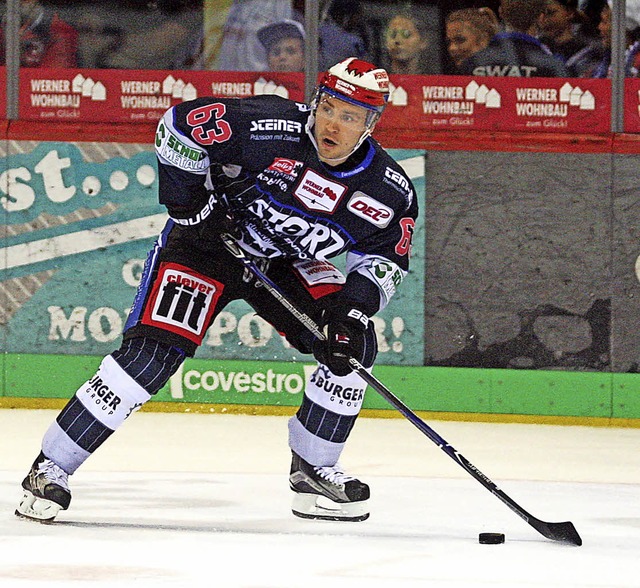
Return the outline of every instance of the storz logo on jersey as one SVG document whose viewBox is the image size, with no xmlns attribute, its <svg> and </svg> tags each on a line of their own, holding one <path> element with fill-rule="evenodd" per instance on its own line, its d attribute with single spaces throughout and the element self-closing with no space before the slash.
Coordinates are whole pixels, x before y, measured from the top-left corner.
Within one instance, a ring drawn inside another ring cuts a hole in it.
<svg viewBox="0 0 640 588">
<path fill-rule="evenodd" d="M 181 265 L 173 263 L 162 263 L 159 269 L 158 275 L 142 318 L 142 323 L 173 332 L 186 338 L 199 345 L 201 343 L 217 302 L 224 288 L 223 284 L 199 274 Z"/>
<path fill-rule="evenodd" d="M 342 197 L 347 190 L 346 186 L 330 180 L 318 174 L 312 170 L 307 169 L 295 191 L 294 195 L 310 210 L 323 212 L 331 214 L 335 211 Z"/>
<path fill-rule="evenodd" d="M 295 160 L 284 158 L 275 158 L 271 165 L 267 169 L 268 171 L 272 171 L 281 173 L 289 177 L 293 178 L 297 177 L 299 171 L 303 165 L 303 163 Z"/>
<path fill-rule="evenodd" d="M 249 210 L 257 219 L 261 219 L 262 226 L 267 228 L 268 240 L 259 239 L 259 235 L 255 233 L 243 242 L 250 247 L 256 255 L 267 257 L 277 256 L 283 252 L 294 250 L 300 259 L 314 258 L 323 260 L 338 255 L 346 246 L 349 236 L 340 232 L 341 227 L 328 219 L 316 218 L 291 208 L 278 205 L 276 201 L 269 198 L 260 198 L 251 203 Z"/>
<path fill-rule="evenodd" d="M 387 227 L 395 214 L 392 209 L 382 204 L 373 198 L 360 191 L 356 191 L 347 204 L 347 208 L 356 215 L 381 228 Z"/>
<path fill-rule="evenodd" d="M 257 131 L 283 131 L 291 133 L 302 133 L 302 125 L 300 122 L 283 119 L 261 119 L 256 121 L 252 121 L 250 131 L 254 132 Z"/>
</svg>

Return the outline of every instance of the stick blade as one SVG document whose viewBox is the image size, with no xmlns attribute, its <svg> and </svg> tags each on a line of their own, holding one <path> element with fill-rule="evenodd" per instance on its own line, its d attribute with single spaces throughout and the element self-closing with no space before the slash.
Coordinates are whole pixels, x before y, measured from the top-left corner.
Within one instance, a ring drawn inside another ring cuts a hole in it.
<svg viewBox="0 0 640 588">
<path fill-rule="evenodd" d="M 572 522 L 550 523 L 538 520 L 529 522 L 544 536 L 549 539 L 560 542 L 578 546 L 582 546 L 582 540 L 575 527 Z"/>
</svg>

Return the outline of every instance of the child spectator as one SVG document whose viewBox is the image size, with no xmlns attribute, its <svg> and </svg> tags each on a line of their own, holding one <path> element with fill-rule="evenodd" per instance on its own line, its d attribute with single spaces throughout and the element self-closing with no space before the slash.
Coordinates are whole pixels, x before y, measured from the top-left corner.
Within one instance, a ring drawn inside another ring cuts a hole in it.
<svg viewBox="0 0 640 588">
<path fill-rule="evenodd" d="M 304 71 L 304 42 L 305 36 L 303 26 L 295 20 L 284 20 L 284 21 L 268 25 L 258 30 L 257 35 L 259 40 L 267 51 L 268 71 Z"/>
</svg>

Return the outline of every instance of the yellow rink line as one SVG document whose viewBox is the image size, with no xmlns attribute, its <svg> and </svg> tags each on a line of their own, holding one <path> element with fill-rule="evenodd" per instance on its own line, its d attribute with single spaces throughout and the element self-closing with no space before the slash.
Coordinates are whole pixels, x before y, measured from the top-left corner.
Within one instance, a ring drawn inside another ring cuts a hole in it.
<svg viewBox="0 0 640 588">
<path fill-rule="evenodd" d="M 436 420 L 443 421 L 531 424 L 573 426 L 640 428 L 640 419 L 596 417 L 561 416 L 539 415 L 506 414 L 448 412 L 428 411 L 414 411 L 424 421 Z M 173 402 L 149 402 L 140 410 L 147 412 L 213 414 L 233 414 L 275 416 L 291 416 L 296 412 L 297 406 L 278 406 Z M 0 401 L 0 409 L 61 409 L 67 403 L 66 399 L 21 398 L 13 397 L 2 397 Z M 367 418 L 405 418 L 394 409 L 362 409 L 361 416 Z"/>
</svg>

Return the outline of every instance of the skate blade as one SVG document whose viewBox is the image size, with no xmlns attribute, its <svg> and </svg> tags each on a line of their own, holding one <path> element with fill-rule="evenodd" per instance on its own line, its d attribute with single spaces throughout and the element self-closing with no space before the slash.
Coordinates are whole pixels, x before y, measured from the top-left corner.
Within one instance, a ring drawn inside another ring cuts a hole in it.
<svg viewBox="0 0 640 588">
<path fill-rule="evenodd" d="M 49 523 L 53 521 L 62 508 L 59 504 L 46 499 L 36 497 L 30 491 L 25 490 L 22 500 L 15 511 L 15 515 L 21 518 L 33 520 L 43 523 Z"/>
<path fill-rule="evenodd" d="M 309 519 L 333 521 L 343 521 L 356 522 L 363 521 L 369 518 L 369 511 L 367 501 L 344 503 L 337 503 L 323 496 L 313 494 L 295 493 L 292 504 L 292 513 L 300 518 Z"/>
</svg>

